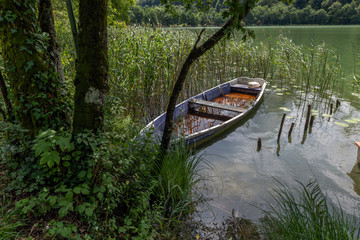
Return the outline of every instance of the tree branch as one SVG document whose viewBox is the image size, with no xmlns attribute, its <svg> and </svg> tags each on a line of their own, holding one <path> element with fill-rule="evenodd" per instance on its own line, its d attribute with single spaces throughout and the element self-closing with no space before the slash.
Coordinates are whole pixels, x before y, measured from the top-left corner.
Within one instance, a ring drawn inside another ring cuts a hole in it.
<svg viewBox="0 0 360 240">
<path fill-rule="evenodd" d="M 201 33 L 198 37 L 196 41 L 194 46 L 183 64 L 179 75 L 177 79 L 168 103 L 167 111 L 164 130 L 162 137 L 160 159 L 161 162 L 162 158 L 166 153 L 169 147 L 173 128 L 174 120 L 174 112 L 177 101 L 188 73 L 193 62 L 217 44 L 221 39 L 227 35 L 234 26 L 234 24 L 239 24 L 242 19 L 246 17 L 249 12 L 251 8 L 251 3 L 247 2 L 245 7 L 245 11 L 241 14 L 237 14 L 231 18 L 225 25 L 211 36 L 202 44 L 198 47 L 195 45 L 200 41 Z M 160 167 L 162 163 L 160 162 Z"/>
<path fill-rule="evenodd" d="M 76 53 L 78 56 L 78 35 L 76 23 L 71 0 L 66 0 L 67 11 L 69 19 L 72 32 L 74 44 L 75 46 Z"/>
<path fill-rule="evenodd" d="M 2 94 L 3 100 L 4 98 L 5 105 L 7 109 L 7 112 L 9 117 L 12 116 L 12 105 L 8 97 L 8 93 L 6 85 L 1 71 L 0 69 L 0 89 Z"/>
</svg>

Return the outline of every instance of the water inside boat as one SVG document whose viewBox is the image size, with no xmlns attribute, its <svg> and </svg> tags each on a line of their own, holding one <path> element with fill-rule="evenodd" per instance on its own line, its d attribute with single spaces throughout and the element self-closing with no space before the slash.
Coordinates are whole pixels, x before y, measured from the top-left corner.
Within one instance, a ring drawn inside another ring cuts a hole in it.
<svg viewBox="0 0 360 240">
<path fill-rule="evenodd" d="M 185 117 L 178 121 L 174 130 L 178 136 L 182 135 L 183 136 L 189 135 L 203 130 L 220 124 L 225 121 L 229 120 L 239 114 L 239 113 L 207 106 L 200 106 L 195 110 L 189 110 Z M 215 99 L 212 101 L 222 104 L 244 108 L 246 109 L 252 105 L 256 98 L 256 95 L 239 93 L 230 93 Z"/>
</svg>

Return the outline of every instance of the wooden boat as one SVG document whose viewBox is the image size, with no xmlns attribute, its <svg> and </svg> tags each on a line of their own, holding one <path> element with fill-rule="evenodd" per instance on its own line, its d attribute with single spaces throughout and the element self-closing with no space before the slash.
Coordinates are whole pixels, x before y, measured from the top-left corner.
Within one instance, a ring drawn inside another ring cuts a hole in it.
<svg viewBox="0 0 360 240">
<path fill-rule="evenodd" d="M 263 96 L 266 85 L 266 80 L 259 78 L 254 78 L 240 77 L 212 88 L 186 100 L 176 106 L 174 113 L 174 120 L 176 125 L 174 129 L 174 136 L 179 137 L 183 136 L 186 142 L 189 146 L 200 145 L 218 135 L 241 120 L 253 110 L 259 103 Z M 152 129 L 155 135 L 161 137 L 165 123 L 166 114 L 165 112 L 147 125 L 145 129 L 148 130 Z"/>
</svg>

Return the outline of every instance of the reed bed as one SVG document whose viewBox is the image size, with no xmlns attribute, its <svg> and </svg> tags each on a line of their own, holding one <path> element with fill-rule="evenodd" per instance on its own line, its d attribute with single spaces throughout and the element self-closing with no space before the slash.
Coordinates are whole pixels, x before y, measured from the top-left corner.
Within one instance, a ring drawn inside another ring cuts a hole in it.
<svg viewBox="0 0 360 240">
<path fill-rule="evenodd" d="M 273 198 L 273 203 L 269 203 L 270 210 L 264 210 L 264 217 L 262 221 L 262 230 L 265 235 L 265 239 L 288 239 L 286 240 L 331 239 L 348 240 L 359 239 L 360 235 L 359 228 L 359 214 L 349 215 L 342 210 L 340 205 L 333 204 L 322 192 L 316 180 L 312 180 L 305 184 L 298 182 L 298 187 L 294 190 L 289 186 L 280 182 L 278 187 L 274 189 Z"/>
<path fill-rule="evenodd" d="M 321 99 L 333 95 L 341 72 L 338 56 L 324 45 L 314 46 L 307 48 L 295 45 L 291 40 L 281 37 L 258 43 L 253 40 L 242 41 L 236 36 L 230 39 L 222 41 L 210 51 L 197 61 L 193 65 L 186 81 L 179 102 L 206 89 L 240 76 L 257 77 L 264 78 L 272 84 L 295 92 L 320 93 L 313 96 Z M 168 99 L 177 76 L 183 62 L 190 50 L 197 36 L 197 32 L 193 30 L 175 29 L 129 27 L 125 29 L 111 29 L 109 36 L 109 52 L 111 97 L 117 100 L 115 106 L 123 108 L 126 113 L 138 119 L 144 119 L 146 123 L 164 111 L 167 105 Z"/>
</svg>

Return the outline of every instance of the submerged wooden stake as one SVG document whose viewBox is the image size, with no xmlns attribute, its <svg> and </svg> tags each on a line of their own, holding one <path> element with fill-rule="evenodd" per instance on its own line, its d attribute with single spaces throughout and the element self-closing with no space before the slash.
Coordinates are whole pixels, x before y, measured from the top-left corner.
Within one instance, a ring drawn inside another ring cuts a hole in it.
<svg viewBox="0 0 360 240">
<path fill-rule="evenodd" d="M 257 151 L 259 152 L 260 151 L 262 146 L 261 139 L 262 138 L 258 138 L 257 147 Z"/>
<path fill-rule="evenodd" d="M 311 106 L 309 103 L 308 108 L 308 109 L 306 117 L 306 121 L 304 129 L 304 132 L 306 132 L 308 128 L 309 124 L 310 117 L 311 111 Z"/>
<path fill-rule="evenodd" d="M 286 114 L 283 114 L 283 115 L 280 127 L 278 135 L 278 137 L 277 141 L 279 142 L 280 140 L 280 138 L 283 126 L 285 120 Z"/>
<path fill-rule="evenodd" d="M 315 116 L 313 115 L 312 114 L 310 121 L 309 133 L 311 133 L 312 132 L 312 128 Z"/>
<path fill-rule="evenodd" d="M 330 106 L 330 115 L 332 115 L 333 109 L 333 103 L 331 103 Z"/>
<path fill-rule="evenodd" d="M 340 100 L 338 98 L 336 101 L 336 107 L 337 109 L 340 105 Z"/>
<path fill-rule="evenodd" d="M 295 123 L 293 122 L 292 121 L 290 129 L 288 133 L 288 137 L 290 140 L 291 136 Z"/>
</svg>

